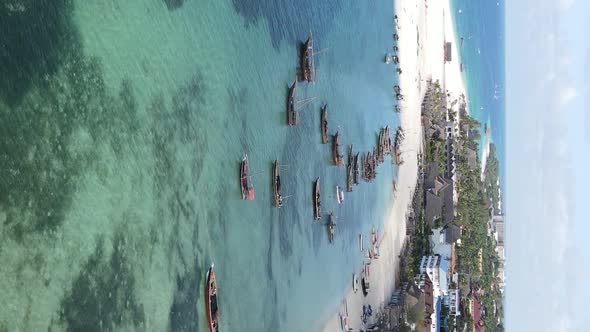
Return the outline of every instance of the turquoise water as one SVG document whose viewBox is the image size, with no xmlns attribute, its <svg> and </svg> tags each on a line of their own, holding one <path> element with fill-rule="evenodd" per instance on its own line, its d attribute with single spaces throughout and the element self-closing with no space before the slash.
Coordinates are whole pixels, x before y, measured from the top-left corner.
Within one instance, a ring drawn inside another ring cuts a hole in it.
<svg viewBox="0 0 590 332">
<path fill-rule="evenodd" d="M 373 148 L 380 127 L 398 125 L 392 92 L 396 80 L 393 67 L 383 64 L 384 53 L 391 48 L 393 2 L 387 0 L 327 3 L 278 1 L 140 1 L 39 1 L 38 8 L 13 0 L 0 10 L 1 39 L 8 45 L 0 57 L 1 170 L 0 181 L 0 288 L 5 305 L 0 309 L 0 330 L 144 330 L 205 331 L 204 280 L 206 268 L 214 261 L 220 291 L 221 329 L 225 331 L 315 331 L 339 304 L 362 260 L 356 241 L 357 234 L 381 226 L 388 201 L 392 200 L 391 183 L 396 171 L 388 160 L 379 167 L 375 183 L 362 183 L 346 194 L 343 206 L 336 205 L 334 185 L 345 183 L 345 168 L 331 166 L 329 145 L 321 145 L 319 132 L 320 104 L 328 103 L 330 132 L 340 130 L 343 155 L 351 142 L 357 152 Z M 312 30 L 318 49 L 328 49 L 317 56 L 317 83 L 299 85 L 298 99 L 317 97 L 311 105 L 300 111 L 300 126 L 286 127 L 284 110 L 288 84 L 296 77 L 297 45 Z M 312 180 L 321 177 L 324 214 L 333 209 L 338 217 L 335 245 L 328 245 L 326 226 L 313 220 L 311 202 Z M 257 200 L 249 202 L 240 200 L 238 166 L 243 153 L 248 153 Z M 283 164 L 283 194 L 290 196 L 281 210 L 271 206 L 271 169 L 274 158 Z"/>
<path fill-rule="evenodd" d="M 479 1 L 451 0 L 452 15 L 458 39 L 464 38 L 463 47 L 459 48 L 461 61 L 464 65 L 464 73 L 469 101 L 470 113 L 482 124 L 489 123 L 492 129 L 492 141 L 496 145 L 498 158 L 500 162 L 501 183 L 505 185 L 505 112 L 505 27 L 504 20 L 505 0 Z M 485 136 L 482 125 L 482 143 Z"/>
</svg>

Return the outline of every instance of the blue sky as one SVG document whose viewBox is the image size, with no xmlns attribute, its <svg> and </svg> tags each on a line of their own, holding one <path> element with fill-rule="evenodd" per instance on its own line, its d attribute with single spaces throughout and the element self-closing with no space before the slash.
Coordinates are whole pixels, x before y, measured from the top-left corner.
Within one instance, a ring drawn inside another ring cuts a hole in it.
<svg viewBox="0 0 590 332">
<path fill-rule="evenodd" d="M 586 207 L 590 206 L 590 178 L 590 116 L 586 100 L 590 100 L 590 34 L 587 38 L 590 2 L 585 0 L 522 0 L 506 2 L 506 139 L 507 143 L 506 162 L 508 189 L 506 193 L 507 245 L 506 326 L 508 331 L 590 331 L 590 311 L 585 300 L 590 299 L 589 275 L 590 271 L 590 251 L 587 244 L 590 231 L 590 221 Z"/>
</svg>

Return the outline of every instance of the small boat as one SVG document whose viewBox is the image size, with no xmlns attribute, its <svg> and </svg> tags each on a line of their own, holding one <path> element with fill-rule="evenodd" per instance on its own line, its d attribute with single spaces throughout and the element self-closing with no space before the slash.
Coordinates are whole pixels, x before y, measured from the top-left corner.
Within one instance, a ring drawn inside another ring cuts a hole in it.
<svg viewBox="0 0 590 332">
<path fill-rule="evenodd" d="M 277 160 L 275 160 L 273 166 L 273 186 L 274 200 L 275 206 L 279 208 L 283 206 L 283 199 L 281 185 L 280 172 L 279 165 Z"/>
<path fill-rule="evenodd" d="M 332 213 L 331 211 L 328 226 L 329 243 L 333 243 L 334 238 L 335 228 L 336 223 L 335 220 L 335 216 L 333 212 Z"/>
<path fill-rule="evenodd" d="M 321 138 L 322 144 L 327 144 L 328 142 L 328 131 L 327 110 L 327 105 L 324 105 L 321 109 Z"/>
<path fill-rule="evenodd" d="M 359 165 L 359 156 L 360 152 L 357 152 L 357 153 L 354 158 L 354 164 L 353 181 L 355 185 L 358 185 L 359 183 L 359 176 L 358 178 L 360 168 Z"/>
<path fill-rule="evenodd" d="M 332 158 L 334 165 L 338 166 L 342 164 L 342 159 L 341 161 L 342 156 L 339 153 L 339 133 L 338 130 L 334 136 L 333 134 L 332 143 Z"/>
<path fill-rule="evenodd" d="M 219 332 L 219 312 L 217 296 L 217 288 L 215 275 L 214 270 L 214 265 L 212 264 L 209 269 L 206 276 L 206 287 L 205 291 L 206 297 L 206 312 L 209 330 L 211 332 Z"/>
<path fill-rule="evenodd" d="M 343 191 L 341 187 L 337 185 L 336 188 L 336 195 L 338 204 L 341 204 L 344 200 L 344 195 Z"/>
<path fill-rule="evenodd" d="M 316 220 L 321 220 L 321 206 L 320 185 L 320 178 L 318 177 L 314 182 L 313 198 L 314 210 L 313 212 L 315 221 Z"/>
<path fill-rule="evenodd" d="M 363 251 L 363 235 L 361 234 L 359 234 L 359 248 L 362 253 Z"/>
<path fill-rule="evenodd" d="M 301 66 L 302 79 L 309 82 L 313 82 L 315 79 L 315 66 L 314 59 L 313 40 L 313 36 L 310 32 L 310 35 L 307 39 L 302 45 L 301 47 L 300 68 Z"/>
<path fill-rule="evenodd" d="M 242 198 L 244 200 L 254 200 L 255 194 L 254 188 L 249 185 L 249 178 L 248 171 L 249 173 L 248 162 L 248 157 L 246 153 L 241 161 L 240 170 L 240 179 Z"/>
<path fill-rule="evenodd" d="M 358 292 L 359 288 L 359 281 L 357 276 L 356 273 L 353 273 L 353 292 L 356 293 Z"/>
<path fill-rule="evenodd" d="M 384 64 L 389 64 L 393 62 L 393 54 L 389 53 L 386 53 L 384 62 L 386 63 Z"/>
<path fill-rule="evenodd" d="M 354 163 L 353 144 L 349 145 L 348 155 L 347 168 L 347 175 L 346 179 L 347 183 L 346 184 L 347 192 L 352 192 L 352 188 L 354 180 Z"/>
<path fill-rule="evenodd" d="M 297 111 L 295 107 L 295 95 L 297 83 L 296 79 L 289 88 L 286 108 L 287 118 L 287 123 L 290 127 L 291 126 L 297 125 L 299 121 Z"/>
</svg>

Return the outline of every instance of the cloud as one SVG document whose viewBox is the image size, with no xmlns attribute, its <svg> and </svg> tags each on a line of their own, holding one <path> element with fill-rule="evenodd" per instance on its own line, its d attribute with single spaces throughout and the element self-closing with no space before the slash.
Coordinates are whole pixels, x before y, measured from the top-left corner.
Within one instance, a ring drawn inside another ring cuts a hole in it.
<svg viewBox="0 0 590 332">
<path fill-rule="evenodd" d="M 575 0 L 559 0 L 559 9 L 562 11 L 566 11 L 574 4 Z"/>
<path fill-rule="evenodd" d="M 567 86 L 569 87 L 564 87 L 560 90 L 559 95 L 559 102 L 560 106 L 565 106 L 571 101 L 578 96 L 578 92 L 577 89 L 571 86 Z"/>
</svg>

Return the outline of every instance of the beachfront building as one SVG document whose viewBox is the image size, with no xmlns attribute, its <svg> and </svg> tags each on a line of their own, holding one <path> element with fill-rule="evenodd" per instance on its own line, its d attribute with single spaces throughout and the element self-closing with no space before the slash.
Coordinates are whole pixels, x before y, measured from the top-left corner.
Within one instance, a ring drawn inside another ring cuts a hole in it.
<svg viewBox="0 0 590 332">
<path fill-rule="evenodd" d="M 459 307 L 460 304 L 459 291 L 458 289 L 450 289 L 449 291 L 448 298 L 449 314 L 455 316 L 460 316 L 460 312 Z"/>
<path fill-rule="evenodd" d="M 420 275 L 427 275 L 432 282 L 434 290 L 435 297 L 448 294 L 448 259 L 443 259 L 438 255 L 434 255 L 432 256 L 423 256 L 420 266 Z"/>
<path fill-rule="evenodd" d="M 494 215 L 490 220 L 489 225 L 495 244 L 495 252 L 498 258 L 498 273 L 496 276 L 499 280 L 498 285 L 502 293 L 505 285 L 505 266 L 505 255 L 504 236 L 504 232 L 505 228 L 504 219 L 502 215 Z"/>
<path fill-rule="evenodd" d="M 419 276 L 418 283 L 417 283 L 420 290 L 422 290 L 424 297 L 424 319 L 423 326 L 426 331 L 437 332 L 439 319 L 440 307 L 440 302 L 438 297 L 436 294 L 437 290 L 433 282 L 430 278 L 427 273 L 421 273 Z"/>
<path fill-rule="evenodd" d="M 450 179 L 436 175 L 437 167 L 435 163 L 433 166 L 428 167 L 425 179 L 426 198 L 425 213 L 426 222 L 433 228 L 435 224 L 435 221 L 440 220 L 440 224 L 443 225 L 451 223 L 454 218 L 453 183 Z"/>
</svg>

